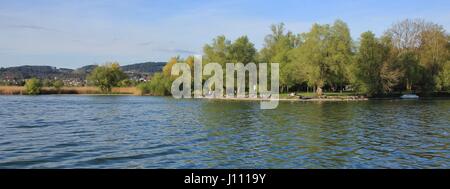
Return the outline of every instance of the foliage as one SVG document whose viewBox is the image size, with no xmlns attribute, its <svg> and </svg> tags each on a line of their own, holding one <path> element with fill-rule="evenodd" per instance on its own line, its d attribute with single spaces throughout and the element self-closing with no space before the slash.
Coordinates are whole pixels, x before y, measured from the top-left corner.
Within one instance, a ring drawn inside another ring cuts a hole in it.
<svg viewBox="0 0 450 189">
<path fill-rule="evenodd" d="M 53 86 L 56 90 L 60 91 L 60 90 L 64 85 L 64 84 L 61 80 L 57 80 L 55 81 L 54 81 L 52 85 L 53 85 Z"/>
<path fill-rule="evenodd" d="M 389 68 L 387 59 L 388 55 L 386 51 L 387 47 L 383 46 L 382 42 L 374 36 L 376 35 L 369 31 L 362 34 L 360 44 L 356 58 L 355 66 L 356 70 L 354 70 L 356 80 L 355 80 L 353 84 L 358 91 L 370 95 L 381 94 L 391 90 L 390 89 L 395 82 L 395 78 L 390 76 L 396 75 L 389 71 Z"/>
<path fill-rule="evenodd" d="M 256 50 L 253 43 L 250 42 L 247 36 L 242 36 L 238 38 L 232 43 L 223 36 L 219 36 L 213 40 L 212 44 L 206 44 L 204 47 L 205 63 L 212 63 L 212 62 L 221 64 L 224 68 L 226 63 L 242 63 L 246 64 L 251 62 L 255 62 L 256 58 Z"/>
<path fill-rule="evenodd" d="M 390 39 L 393 51 L 396 56 L 396 63 L 401 71 L 400 85 L 404 86 L 408 91 L 413 90 L 419 90 L 423 92 L 431 92 L 437 89 L 442 89 L 442 83 L 439 77 L 443 74 L 445 66 L 449 59 L 448 43 L 449 44 L 448 36 L 442 26 L 433 23 L 418 19 L 412 20 L 407 18 L 406 20 L 396 23 L 386 32 L 385 36 Z"/>
<path fill-rule="evenodd" d="M 40 81 L 41 80 L 39 80 L 35 78 L 31 78 L 33 79 L 28 79 L 25 84 L 25 89 L 27 94 L 31 95 L 35 95 L 40 94 L 42 85 Z"/>
<path fill-rule="evenodd" d="M 159 96 L 169 95 L 171 86 L 172 80 L 170 77 L 166 77 L 164 74 L 160 73 L 155 73 L 151 79 L 150 81 L 143 83 L 139 84 L 138 87 L 142 94 L 148 94 L 152 95 Z"/>
<path fill-rule="evenodd" d="M 131 87 L 136 86 L 138 85 L 138 81 L 127 79 L 125 79 L 123 80 L 118 83 L 118 87 Z"/>
<path fill-rule="evenodd" d="M 102 92 L 106 93 L 110 93 L 112 88 L 113 87 L 118 86 L 119 82 L 127 78 L 126 74 L 120 69 L 120 65 L 116 62 L 112 62 L 114 63 L 108 63 L 104 65 L 96 67 L 88 77 L 88 81 L 92 84 L 100 88 Z"/>
<path fill-rule="evenodd" d="M 337 20 L 332 24 L 314 24 L 308 32 L 297 34 L 286 30 L 283 23 L 270 26 L 271 34 L 266 36 L 261 50 L 257 51 L 247 36 L 240 37 L 233 41 L 229 40 L 223 35 L 215 37 L 210 44 L 203 45 L 204 64 L 213 62 L 218 63 L 225 67 L 225 63 L 244 63 L 255 62 L 280 64 L 280 86 L 283 93 L 293 89 L 298 91 L 312 88 L 316 91 L 316 95 L 320 95 L 324 92 L 337 92 L 342 93 L 346 90 L 351 90 L 371 96 L 378 95 L 383 95 L 404 90 L 415 90 L 421 92 L 432 92 L 450 90 L 450 62 L 449 58 L 450 38 L 442 26 L 421 20 L 406 20 L 396 23 L 381 36 L 377 37 L 370 31 L 363 33 L 357 42 L 353 41 L 350 34 L 350 30 L 346 23 L 341 20 Z M 156 73 L 149 82 L 139 85 L 143 92 L 155 95 L 169 95 L 170 83 L 173 79 L 170 75 L 172 66 L 178 62 L 186 62 L 193 68 L 194 57 L 188 57 L 184 60 L 179 57 L 175 57 L 170 59 L 161 73 Z"/>
</svg>

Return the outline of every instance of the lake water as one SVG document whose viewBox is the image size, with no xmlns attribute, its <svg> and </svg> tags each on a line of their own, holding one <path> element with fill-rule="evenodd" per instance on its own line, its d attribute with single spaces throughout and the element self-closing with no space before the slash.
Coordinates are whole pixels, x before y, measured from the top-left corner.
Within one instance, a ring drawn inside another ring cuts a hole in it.
<svg viewBox="0 0 450 189">
<path fill-rule="evenodd" d="M 0 168 L 450 168 L 450 100 L 391 100 L 348 102 L 281 102 L 276 110 L 259 110 L 259 102 L 246 102 L 211 100 L 179 100 L 163 97 L 47 95 L 49 96 L 0 96 Z"/>
</svg>

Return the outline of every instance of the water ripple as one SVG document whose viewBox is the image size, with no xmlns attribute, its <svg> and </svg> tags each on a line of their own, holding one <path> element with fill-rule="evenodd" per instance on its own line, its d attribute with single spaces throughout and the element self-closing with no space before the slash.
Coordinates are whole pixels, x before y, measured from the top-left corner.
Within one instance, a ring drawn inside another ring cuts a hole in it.
<svg viewBox="0 0 450 189">
<path fill-rule="evenodd" d="M 244 102 L 191 100 L 178 100 L 155 97 L 49 95 L 47 96 L 0 96 L 0 159 L 0 168 L 450 168 L 450 100 L 341 102 L 312 103 L 308 102 L 282 102 L 276 110 L 260 111 L 258 102 Z"/>
</svg>

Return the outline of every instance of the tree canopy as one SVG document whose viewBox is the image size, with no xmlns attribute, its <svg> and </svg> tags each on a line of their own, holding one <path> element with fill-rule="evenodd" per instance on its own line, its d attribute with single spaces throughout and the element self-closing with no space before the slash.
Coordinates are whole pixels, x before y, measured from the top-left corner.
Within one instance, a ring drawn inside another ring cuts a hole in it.
<svg viewBox="0 0 450 189">
<path fill-rule="evenodd" d="M 102 92 L 109 93 L 111 92 L 112 87 L 116 87 L 122 80 L 127 79 L 127 75 L 120 69 L 120 65 L 116 62 L 111 62 L 97 67 L 92 71 L 88 77 L 88 82 L 100 88 Z"/>
<path fill-rule="evenodd" d="M 287 30 L 283 23 L 275 24 L 269 27 L 271 32 L 265 37 L 263 47 L 258 51 L 246 35 L 239 37 L 233 41 L 222 35 L 215 37 L 210 44 L 205 44 L 203 48 L 203 64 L 218 63 L 225 67 L 225 63 L 280 63 L 280 87 L 282 92 L 303 91 L 313 88 L 319 96 L 324 91 L 336 91 L 351 90 L 371 96 L 387 94 L 396 91 L 413 91 L 425 93 L 440 91 L 446 91 L 450 89 L 450 62 L 449 57 L 450 37 L 443 27 L 437 24 L 418 19 L 408 19 L 394 24 L 382 35 L 378 37 L 371 31 L 363 32 L 357 41 L 352 39 L 348 25 L 343 20 L 337 20 L 331 24 L 314 24 L 309 31 L 297 34 Z M 173 57 L 165 66 L 162 75 L 156 75 L 155 79 L 169 81 L 171 68 L 175 63 L 184 61 L 190 63 L 191 69 L 193 64 L 193 57 L 189 57 L 184 60 L 179 57 Z"/>
</svg>

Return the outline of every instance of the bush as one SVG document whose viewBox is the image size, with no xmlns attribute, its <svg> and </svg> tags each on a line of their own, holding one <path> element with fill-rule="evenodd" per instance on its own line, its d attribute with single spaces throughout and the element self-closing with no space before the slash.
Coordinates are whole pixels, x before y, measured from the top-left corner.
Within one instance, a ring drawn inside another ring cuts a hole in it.
<svg viewBox="0 0 450 189">
<path fill-rule="evenodd" d="M 170 95 L 170 91 L 172 80 L 170 77 L 166 77 L 161 73 L 155 73 L 151 80 L 147 82 L 139 84 L 138 87 L 142 94 L 148 94 L 158 96 L 163 96 Z"/>
<path fill-rule="evenodd" d="M 41 80 L 35 79 L 37 78 L 34 78 L 27 80 L 25 84 L 25 89 L 27 93 L 27 94 L 31 95 L 35 95 L 40 94 L 42 85 L 40 81 Z"/>
<path fill-rule="evenodd" d="M 58 92 L 59 94 L 61 90 L 61 89 L 64 85 L 64 83 L 60 80 L 55 80 L 57 81 L 53 82 L 53 86 Z"/>
<path fill-rule="evenodd" d="M 137 85 L 137 82 L 133 80 L 125 79 L 123 80 L 118 83 L 118 87 L 132 87 Z"/>
</svg>

